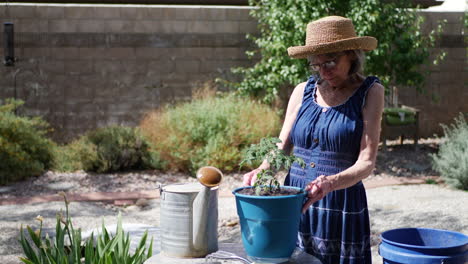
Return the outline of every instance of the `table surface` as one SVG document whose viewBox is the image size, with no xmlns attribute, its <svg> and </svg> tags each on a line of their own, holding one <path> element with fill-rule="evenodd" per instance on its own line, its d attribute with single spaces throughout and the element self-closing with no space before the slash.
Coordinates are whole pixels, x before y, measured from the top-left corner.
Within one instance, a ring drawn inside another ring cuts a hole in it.
<svg viewBox="0 0 468 264">
<path fill-rule="evenodd" d="M 168 257 L 161 253 L 159 253 L 146 261 L 145 264 L 212 264 L 230 264 L 251 263 L 255 262 L 246 262 L 239 259 L 219 259 L 221 258 L 207 256 L 206 258 L 182 258 Z M 297 249 L 296 250 L 289 261 L 282 263 L 285 264 L 322 264 L 319 260 L 313 256 L 301 251 Z M 241 258 L 248 259 L 242 245 L 237 243 L 219 243 L 219 251 L 216 253 L 230 253 Z"/>
</svg>

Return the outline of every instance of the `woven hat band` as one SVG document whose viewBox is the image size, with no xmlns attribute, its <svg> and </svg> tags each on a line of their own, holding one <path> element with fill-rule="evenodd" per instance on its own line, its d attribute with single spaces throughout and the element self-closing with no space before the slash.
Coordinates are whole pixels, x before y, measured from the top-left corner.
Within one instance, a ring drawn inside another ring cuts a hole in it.
<svg viewBox="0 0 468 264">
<path fill-rule="evenodd" d="M 354 27 L 350 19 L 338 19 L 334 20 L 321 20 L 314 22 L 308 24 L 306 34 L 306 46 L 316 45 L 338 41 L 345 39 L 354 38 L 357 36 L 355 32 Z"/>
</svg>

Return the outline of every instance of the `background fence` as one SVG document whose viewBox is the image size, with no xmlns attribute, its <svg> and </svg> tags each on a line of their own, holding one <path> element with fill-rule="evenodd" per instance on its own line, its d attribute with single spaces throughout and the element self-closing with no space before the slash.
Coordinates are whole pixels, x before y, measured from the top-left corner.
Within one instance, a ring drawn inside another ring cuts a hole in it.
<svg viewBox="0 0 468 264">
<path fill-rule="evenodd" d="M 256 21 L 249 16 L 249 6 L 175 6 L 153 5 L 89 5 L 67 4 L 7 4 L 0 6 L 0 22 L 14 22 L 17 61 L 14 67 L 0 66 L 0 99 L 16 97 L 25 101 L 24 113 L 44 116 L 55 129 L 54 136 L 56 140 L 65 141 L 87 130 L 111 124 L 136 125 L 147 111 L 166 104 L 189 99 L 193 88 L 217 77 L 230 77 L 230 67 L 251 65 L 256 61 L 247 59 L 244 52 L 252 47 L 245 35 L 258 33 Z M 438 124 L 450 122 L 459 112 L 468 112 L 468 103 L 466 46 L 463 36 L 463 13 L 422 12 L 427 19 L 424 26 L 425 33 L 433 28 L 438 19 L 447 19 L 446 29 L 434 52 L 443 48 L 447 53 L 447 58 L 439 66 L 430 68 L 431 74 L 424 89 L 424 94 L 418 93 L 413 89 L 399 89 L 399 102 L 421 109 L 420 121 L 421 136 L 425 137 L 442 132 Z M 0 53 L 3 59 L 3 48 Z"/>
</svg>

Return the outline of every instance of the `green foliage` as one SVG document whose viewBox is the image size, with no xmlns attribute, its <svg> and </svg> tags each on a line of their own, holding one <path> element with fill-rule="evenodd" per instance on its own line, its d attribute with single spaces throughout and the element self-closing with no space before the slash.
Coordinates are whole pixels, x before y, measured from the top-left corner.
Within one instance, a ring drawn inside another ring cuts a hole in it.
<svg viewBox="0 0 468 264">
<path fill-rule="evenodd" d="M 41 216 L 36 219 L 40 222 L 40 228 L 35 231 L 29 226 L 26 227 L 30 240 L 26 239 L 23 228 L 21 227 L 19 241 L 23 249 L 25 257 L 19 257 L 22 262 L 28 264 L 54 264 L 58 263 L 81 264 L 113 264 L 117 263 L 122 264 L 138 264 L 143 263 L 152 256 L 153 239 L 151 241 L 148 249 L 146 248 L 147 232 L 145 232 L 133 254 L 130 253 L 130 243 L 129 234 L 123 231 L 120 212 L 118 216 L 118 222 L 115 236 L 110 236 L 103 223 L 101 232 L 96 237 L 96 243 L 92 232 L 90 239 L 82 242 L 81 229 L 74 229 L 70 215 L 69 217 L 68 203 L 65 196 L 66 214 L 64 219 L 61 213 L 56 216 L 56 236 L 52 241 L 46 233 L 45 238 L 42 237 L 42 231 L 43 221 Z"/>
<path fill-rule="evenodd" d="M 278 133 L 279 121 L 278 114 L 267 106 L 256 103 L 244 98 L 240 98 L 232 95 L 210 96 L 203 98 L 196 98 L 191 102 L 149 113 L 141 124 L 142 131 L 151 141 L 156 149 L 160 152 L 164 160 L 168 162 L 168 168 L 174 170 L 195 172 L 200 167 L 209 165 L 214 166 L 224 171 L 231 171 L 236 169 L 241 159 L 241 153 L 244 148 L 253 142 L 258 141 L 261 137 Z"/>
<path fill-rule="evenodd" d="M 7 99 L 4 104 L 0 104 L 0 184 L 21 180 L 33 176 L 38 176 L 52 166 L 54 150 L 56 146 L 51 140 L 46 137 L 49 126 L 45 121 L 38 117 L 34 118 L 19 116 L 14 113 L 15 109 L 21 106 L 24 102 Z"/>
<path fill-rule="evenodd" d="M 240 165 L 242 167 L 245 163 L 250 164 L 266 159 L 273 170 L 262 170 L 257 175 L 257 179 L 253 187 L 255 188 L 256 195 L 263 195 L 268 194 L 280 189 L 280 185 L 275 176 L 274 177 L 275 172 L 283 168 L 285 169 L 289 169 L 293 162 L 297 162 L 301 167 L 305 167 L 305 163 L 302 158 L 297 157 L 293 155 L 288 156 L 284 154 L 284 152 L 277 147 L 277 144 L 281 142 L 281 140 L 277 138 L 262 138 L 259 144 L 253 144 L 248 148 Z"/>
<path fill-rule="evenodd" d="M 258 20 L 260 36 L 247 35 L 254 42 L 258 50 L 246 52 L 250 57 L 259 52 L 261 60 L 252 67 L 246 68 L 241 67 L 232 70 L 241 76 L 241 81 L 228 83 L 241 94 L 251 95 L 262 98 L 263 102 L 272 103 L 278 95 L 280 87 L 295 85 L 304 81 L 310 75 L 307 61 L 290 58 L 287 54 L 287 48 L 291 46 L 303 46 L 305 39 L 305 31 L 307 23 L 329 15 L 337 15 L 347 17 L 353 20 L 357 34 L 377 37 L 379 43 L 377 49 L 367 54 L 367 73 L 378 76 L 386 87 L 396 85 L 422 87 L 424 74 L 418 66 L 437 62 L 429 62 L 429 49 L 434 45 L 436 32 L 442 31 L 440 25 L 428 35 L 421 35 L 421 25 L 423 18 L 417 14 L 415 9 L 401 8 L 408 5 L 409 0 L 386 1 L 380 0 L 299 0 L 292 1 L 275 0 L 250 0 L 250 5 L 258 8 L 251 10 L 251 15 Z"/>
<path fill-rule="evenodd" d="M 437 183 L 434 179 L 428 178 L 430 179 L 426 179 L 425 182 L 427 184 L 437 184 Z"/>
<path fill-rule="evenodd" d="M 440 173 L 447 183 L 457 188 L 468 190 L 468 124 L 464 115 L 461 112 L 453 124 L 449 126 L 442 125 L 444 132 L 443 143 L 441 143 L 438 153 L 431 155 L 433 166 L 434 169 Z"/>
<path fill-rule="evenodd" d="M 391 125 L 399 125 L 412 124 L 416 122 L 416 112 L 409 109 L 399 108 L 384 108 L 383 114 L 384 112 L 383 118 L 385 118 L 387 123 Z"/>
<path fill-rule="evenodd" d="M 59 148 L 56 163 L 56 169 L 60 171 L 70 171 L 82 169 L 86 171 L 92 171 L 101 173 L 105 172 L 109 172 L 144 169 L 155 169 L 162 167 L 162 163 L 157 152 L 152 150 L 149 143 L 141 134 L 139 129 L 135 128 L 120 126 L 111 126 L 92 131 L 67 145 Z"/>
<path fill-rule="evenodd" d="M 94 165 L 97 161 L 99 159 L 97 150 L 97 146 L 89 141 L 86 137 L 82 137 L 75 140 L 66 145 L 59 146 L 56 151 L 56 156 L 54 164 L 54 170 L 64 172 L 72 171 L 85 170 L 91 171 L 94 167 Z"/>
<path fill-rule="evenodd" d="M 112 126 L 110 127 L 102 128 L 87 134 L 87 137 L 90 142 L 96 146 L 98 157 L 91 170 L 99 172 L 107 172 L 137 169 L 159 168 L 160 166 L 159 158 L 157 152 L 151 151 L 149 143 L 140 133 L 138 129 L 129 127 L 117 126 Z"/>
</svg>

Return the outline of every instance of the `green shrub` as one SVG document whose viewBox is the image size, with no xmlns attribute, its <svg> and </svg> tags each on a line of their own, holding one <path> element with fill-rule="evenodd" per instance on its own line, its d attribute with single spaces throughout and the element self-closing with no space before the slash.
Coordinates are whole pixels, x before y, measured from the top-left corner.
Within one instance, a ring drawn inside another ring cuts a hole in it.
<svg viewBox="0 0 468 264">
<path fill-rule="evenodd" d="M 58 153 L 55 169 L 63 171 L 81 170 L 90 171 L 101 173 L 131 170 L 154 169 L 158 169 L 162 167 L 162 163 L 157 152 L 152 150 L 148 142 L 141 134 L 137 128 L 126 127 L 122 126 L 109 126 L 111 127 L 100 128 L 94 131 L 89 132 L 78 139 L 65 146 L 60 147 Z"/>
<path fill-rule="evenodd" d="M 102 128 L 87 134 L 87 139 L 96 146 L 98 158 L 94 164 L 92 170 L 98 172 L 105 172 L 120 171 L 138 169 L 150 169 L 159 168 L 160 166 L 159 158 L 156 152 L 151 151 L 148 141 L 142 136 L 137 128 L 126 127 L 122 126 L 112 126 L 110 127 Z"/>
<path fill-rule="evenodd" d="M 217 167 L 225 171 L 231 171 L 237 169 L 242 157 L 242 151 L 252 143 L 258 142 L 263 137 L 277 135 L 280 122 L 278 114 L 269 107 L 244 98 L 240 98 L 231 94 L 222 96 L 206 96 L 202 98 L 196 98 L 191 102 L 149 113 L 141 123 L 142 132 L 146 135 L 168 164 L 169 169 L 181 171 L 195 171 L 200 167 L 208 165 Z"/>
<path fill-rule="evenodd" d="M 368 59 L 366 63 L 367 73 L 379 76 L 386 88 L 395 85 L 421 88 L 427 71 L 421 70 L 421 66 L 437 64 L 439 57 L 434 61 L 429 61 L 430 49 L 434 46 L 436 33 L 441 32 L 441 25 L 434 24 L 434 29 L 428 34 L 421 34 L 423 17 L 417 13 L 415 8 L 403 8 L 411 4 L 411 0 L 398 0 L 394 1 L 380 0 L 297 0 L 293 1 L 275 0 L 262 1 L 258 0 L 249 0 L 249 5 L 256 7 L 249 12 L 258 22 L 259 35 L 247 35 L 255 44 L 255 49 L 247 52 L 248 57 L 256 55 L 261 58 L 256 64 L 250 67 L 241 67 L 234 69 L 234 73 L 239 74 L 238 83 L 235 79 L 230 85 L 240 93 L 256 96 L 269 103 L 273 102 L 281 92 L 281 87 L 295 85 L 306 80 L 310 74 L 307 60 L 291 59 L 287 53 L 287 48 L 293 46 L 304 45 L 306 27 L 307 23 L 329 15 L 343 16 L 352 19 L 358 36 L 375 36 L 379 43 L 377 49 L 366 54 Z"/>
<path fill-rule="evenodd" d="M 468 190 L 468 125 L 463 114 L 461 114 L 455 119 L 455 123 L 449 126 L 442 125 L 444 132 L 443 143 L 440 144 L 439 153 L 431 155 L 434 169 L 440 173 L 447 183 L 457 188 Z"/>
<path fill-rule="evenodd" d="M 61 214 L 57 214 L 56 221 L 56 236 L 52 241 L 46 233 L 45 239 L 42 236 L 42 217 L 38 216 L 36 219 L 40 222 L 40 228 L 35 231 L 28 225 L 26 229 L 30 239 L 25 238 L 23 227 L 21 227 L 19 241 L 22 247 L 25 257 L 19 257 L 22 262 L 28 264 L 56 264 L 60 263 L 79 264 L 142 264 L 147 259 L 152 256 L 153 246 L 153 242 L 152 238 L 148 249 L 146 248 L 147 232 L 145 232 L 133 254 L 129 253 L 130 245 L 129 233 L 126 234 L 122 228 L 121 216 L 119 213 L 116 234 L 111 237 L 103 224 L 101 233 L 96 235 L 96 243 L 92 232 L 90 239 L 82 242 L 81 229 L 74 229 L 68 209 L 68 203 L 65 197 L 66 212 L 65 219 Z"/>
<path fill-rule="evenodd" d="M 0 108 L 0 184 L 21 180 L 33 176 L 38 176 L 52 166 L 56 144 L 46 137 L 49 125 L 39 117 L 34 118 L 19 116 L 14 113 L 14 110 L 23 104 L 23 101 L 7 100 Z"/>
<path fill-rule="evenodd" d="M 89 141 L 86 137 L 82 137 L 77 139 L 66 145 L 60 146 L 57 149 L 56 156 L 54 164 L 54 170 L 59 171 L 65 172 L 70 171 L 87 170 L 91 170 L 96 162 L 97 164 L 98 157 L 97 146 Z"/>
</svg>

